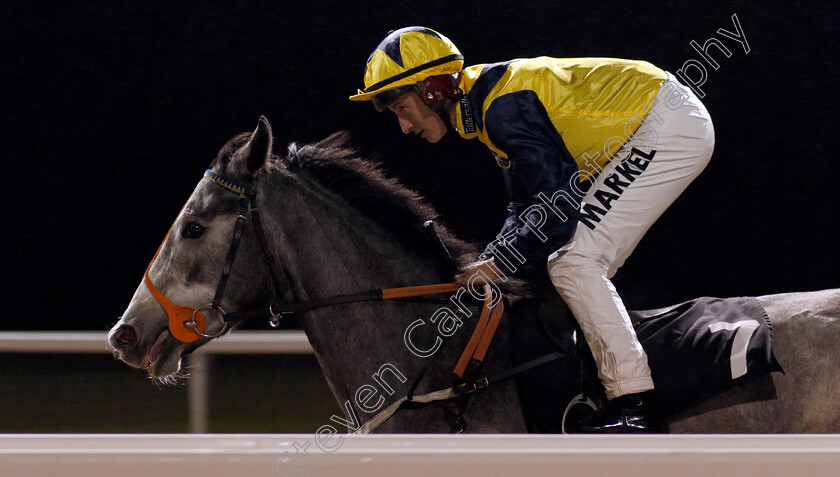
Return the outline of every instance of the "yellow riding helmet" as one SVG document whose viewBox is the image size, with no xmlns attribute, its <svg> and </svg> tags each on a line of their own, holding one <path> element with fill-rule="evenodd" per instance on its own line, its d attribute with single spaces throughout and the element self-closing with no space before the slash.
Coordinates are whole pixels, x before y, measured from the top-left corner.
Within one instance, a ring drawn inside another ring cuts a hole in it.
<svg viewBox="0 0 840 477">
<path fill-rule="evenodd" d="M 357 94 L 348 98 L 353 101 L 362 101 L 372 99 L 377 110 L 381 111 L 398 95 L 430 76 L 458 73 L 464 66 L 463 57 L 457 48 L 447 37 L 429 28 L 416 26 L 404 28 L 390 32 L 369 57 L 366 64 L 364 79 L 365 90 L 358 90 Z M 376 96 L 390 91 L 397 94 L 387 94 Z"/>
</svg>

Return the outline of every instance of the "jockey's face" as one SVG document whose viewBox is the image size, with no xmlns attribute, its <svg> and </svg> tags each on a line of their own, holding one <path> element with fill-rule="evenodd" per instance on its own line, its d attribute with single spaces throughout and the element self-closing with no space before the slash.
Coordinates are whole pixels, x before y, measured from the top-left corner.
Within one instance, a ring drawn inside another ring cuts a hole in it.
<svg viewBox="0 0 840 477">
<path fill-rule="evenodd" d="M 410 90 L 400 96 L 387 107 L 396 114 L 402 131 L 405 134 L 413 133 L 418 134 L 429 142 L 434 143 L 438 142 L 447 132 L 447 127 L 442 118 L 424 103 L 416 91 Z"/>
</svg>

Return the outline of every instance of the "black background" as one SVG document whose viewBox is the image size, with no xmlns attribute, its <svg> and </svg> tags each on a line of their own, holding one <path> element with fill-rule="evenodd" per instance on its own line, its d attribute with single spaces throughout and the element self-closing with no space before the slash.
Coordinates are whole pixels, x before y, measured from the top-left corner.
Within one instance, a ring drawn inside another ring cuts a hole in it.
<svg viewBox="0 0 840 477">
<path fill-rule="evenodd" d="M 112 2 L 75 4 L 6 4 L 2 12 L 2 110 L 3 278 L 0 329 L 104 329 L 115 321 L 127 304 L 164 233 L 218 149 L 234 134 L 254 128 L 261 113 L 271 120 L 278 150 L 293 141 L 312 142 L 342 128 L 351 132 L 355 145 L 365 154 L 376 155 L 389 173 L 426 196 L 457 235 L 482 243 L 494 237 L 504 216 L 505 194 L 498 169 L 481 143 L 463 141 L 451 133 L 435 146 L 401 134 L 393 115 L 376 113 L 369 103 L 351 103 L 346 98 L 361 86 L 365 59 L 389 30 L 411 25 L 428 26 L 449 36 L 471 64 L 543 55 L 560 57 L 599 56 L 644 59 L 675 73 L 688 59 L 701 59 L 688 43 L 716 36 L 732 51 L 731 58 L 712 50 L 721 68 L 708 70 L 704 101 L 715 121 L 717 144 L 710 166 L 652 229 L 614 280 L 629 308 L 651 308 L 702 295 L 750 295 L 837 287 L 837 172 L 837 11 L 833 4 L 753 2 L 671 2 L 666 6 L 636 2 L 341 2 Z M 731 15 L 737 14 L 751 51 L 715 33 L 720 27 L 734 32 Z"/>
</svg>

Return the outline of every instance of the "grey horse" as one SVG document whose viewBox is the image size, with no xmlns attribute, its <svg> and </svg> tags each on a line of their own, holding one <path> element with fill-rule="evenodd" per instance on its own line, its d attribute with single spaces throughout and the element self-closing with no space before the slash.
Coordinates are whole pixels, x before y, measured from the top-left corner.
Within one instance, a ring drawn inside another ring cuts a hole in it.
<svg viewBox="0 0 840 477">
<path fill-rule="evenodd" d="M 232 183 L 254 186 L 267 240 L 267 254 L 262 251 L 254 227 L 245 227 L 220 306 L 227 311 L 257 308 L 273 301 L 296 302 L 377 289 L 446 282 L 453 279 L 437 247 L 422 230 L 422 223 L 434 217 L 434 211 L 414 192 L 385 177 L 373 163 L 357 157 L 340 134 L 311 145 L 290 145 L 285 157 L 273 156 L 270 123 L 262 117 L 255 131 L 234 136 L 220 151 L 209 170 Z M 418 375 L 416 395 L 451 387 L 453 367 L 470 336 L 477 314 L 447 327 L 434 317 L 442 305 L 434 300 L 357 302 L 303 312 L 298 317 L 351 430 L 407 394 Z M 751 392 L 749 384 L 718 394 L 671 419 L 670 432 L 707 433 L 749 432 L 763 433 L 840 432 L 840 289 L 806 293 L 793 293 L 758 297 L 772 321 L 774 351 L 786 374 L 773 373 L 776 399 L 740 404 L 742 396 Z M 176 221 L 146 273 L 155 287 L 173 303 L 197 307 L 212 301 L 224 266 L 241 198 L 212 180 L 201 180 Z M 182 374 L 181 358 L 213 338 L 203 337 L 190 342 L 179 341 L 168 332 L 168 316 L 145 283 L 141 282 L 123 316 L 110 332 L 109 342 L 118 358 L 164 382 Z M 464 414 L 470 433 L 515 433 L 528 431 L 514 381 L 509 380 L 472 395 Z M 439 405 L 402 408 L 375 431 L 384 433 L 451 432 Z M 482 374 L 495 375 L 510 368 L 510 317 L 505 314 L 486 360 Z M 456 267 L 476 259 L 476 249 L 439 227 L 440 238 L 454 257 Z M 221 315 L 205 308 L 207 336 L 227 332 Z M 523 286 L 512 279 L 503 286 L 510 293 L 522 293 Z M 276 288 L 272 280 L 272 266 L 279 270 Z"/>
</svg>

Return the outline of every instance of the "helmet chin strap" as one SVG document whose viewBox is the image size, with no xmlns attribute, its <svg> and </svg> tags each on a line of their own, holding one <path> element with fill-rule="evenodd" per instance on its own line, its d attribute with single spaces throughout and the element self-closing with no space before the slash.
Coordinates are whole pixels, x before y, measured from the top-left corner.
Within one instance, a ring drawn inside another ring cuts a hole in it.
<svg viewBox="0 0 840 477">
<path fill-rule="evenodd" d="M 447 128 L 447 130 L 450 128 L 454 128 L 451 121 L 451 116 L 449 111 L 451 106 L 455 104 L 455 101 L 447 98 L 447 99 L 438 102 L 431 106 L 432 110 L 436 112 L 440 116 Z"/>
</svg>

